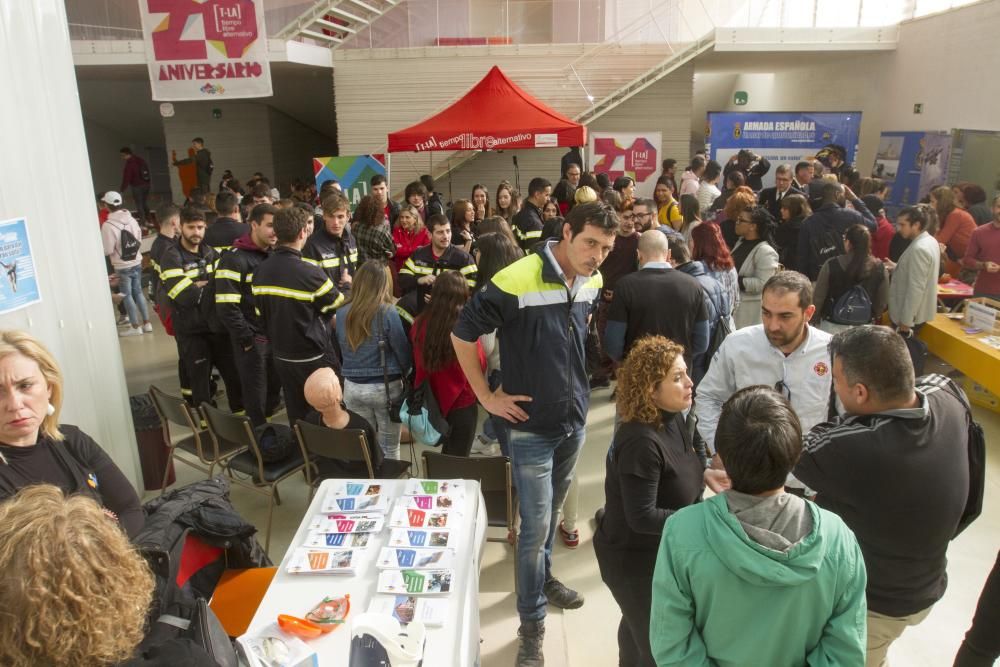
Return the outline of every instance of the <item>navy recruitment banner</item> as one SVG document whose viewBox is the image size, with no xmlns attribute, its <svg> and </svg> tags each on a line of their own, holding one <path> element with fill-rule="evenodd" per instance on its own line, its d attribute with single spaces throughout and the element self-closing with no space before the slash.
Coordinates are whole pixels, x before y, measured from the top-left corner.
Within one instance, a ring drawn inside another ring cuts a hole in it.
<svg viewBox="0 0 1000 667">
<path fill-rule="evenodd" d="M 861 112 L 708 112 L 707 155 L 723 165 L 741 149 L 749 149 L 768 160 L 773 165 L 763 179 L 765 188 L 774 184 L 774 169 L 781 164 L 788 164 L 793 167 L 797 161 L 814 156 L 817 151 L 828 144 L 838 144 L 847 150 L 847 164 L 853 164 L 856 156 L 860 130 Z"/>
</svg>

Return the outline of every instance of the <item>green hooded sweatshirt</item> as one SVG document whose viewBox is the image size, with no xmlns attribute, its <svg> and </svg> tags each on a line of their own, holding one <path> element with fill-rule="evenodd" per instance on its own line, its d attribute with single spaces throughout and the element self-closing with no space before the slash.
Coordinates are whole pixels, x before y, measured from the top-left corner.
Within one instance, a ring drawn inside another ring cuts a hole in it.
<svg viewBox="0 0 1000 667">
<path fill-rule="evenodd" d="M 839 517 L 808 502 L 813 524 L 811 532 L 783 552 L 770 549 L 750 539 L 738 518 L 730 512 L 725 495 L 717 495 L 702 503 L 679 510 L 667 522 L 661 539 L 653 580 L 650 635 L 652 653 L 658 666 L 779 667 L 851 667 L 864 665 L 866 641 L 866 571 L 856 538 Z"/>
</svg>

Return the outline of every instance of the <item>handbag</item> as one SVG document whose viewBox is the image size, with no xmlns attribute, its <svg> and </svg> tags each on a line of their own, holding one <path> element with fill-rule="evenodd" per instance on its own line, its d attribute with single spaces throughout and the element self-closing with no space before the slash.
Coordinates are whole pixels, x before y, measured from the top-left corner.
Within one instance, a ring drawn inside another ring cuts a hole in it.
<svg viewBox="0 0 1000 667">
<path fill-rule="evenodd" d="M 420 384 L 412 388 L 404 398 L 398 414 L 400 421 L 406 425 L 414 439 L 428 446 L 438 446 L 443 438 L 450 434 L 451 426 L 442 415 L 428 379 L 426 377 Z"/>
<path fill-rule="evenodd" d="M 400 414 L 403 403 L 410 392 L 412 384 L 409 375 L 404 374 L 402 379 L 403 389 L 398 399 L 392 399 L 389 384 L 387 368 L 386 347 L 391 352 L 402 373 L 404 367 L 393 349 L 388 344 L 388 335 L 384 328 L 380 313 L 379 320 L 379 339 L 378 343 L 383 377 L 387 411 L 390 419 L 394 423 L 403 423 Z"/>
</svg>

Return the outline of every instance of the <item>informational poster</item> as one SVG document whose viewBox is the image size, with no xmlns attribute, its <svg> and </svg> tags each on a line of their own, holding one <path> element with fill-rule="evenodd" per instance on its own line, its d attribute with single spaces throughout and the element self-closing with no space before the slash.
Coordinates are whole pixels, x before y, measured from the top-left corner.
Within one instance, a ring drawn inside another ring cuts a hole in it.
<svg viewBox="0 0 1000 667">
<path fill-rule="evenodd" d="M 16 218 L 0 222 L 0 271 L 4 275 L 0 281 L 0 315 L 40 302 L 41 298 L 25 218 Z"/>
<path fill-rule="evenodd" d="M 763 178 L 763 187 L 774 186 L 774 171 L 779 164 L 787 164 L 792 167 L 800 160 L 812 158 L 818 150 L 831 143 L 844 147 L 847 154 L 846 163 L 853 164 L 857 151 L 862 112 L 709 112 L 707 146 L 709 156 L 723 165 L 741 149 L 748 149 L 771 162 L 771 168 Z"/>
<path fill-rule="evenodd" d="M 640 132 L 636 133 L 614 132 L 589 132 L 589 154 L 594 173 L 606 173 L 613 184 L 617 177 L 628 176 L 635 180 L 635 196 L 651 198 L 655 187 L 655 182 L 660 172 L 660 149 L 662 142 L 661 132 Z"/>
<path fill-rule="evenodd" d="M 915 204 L 933 188 L 946 182 L 951 151 L 952 138 L 949 132 L 882 132 L 871 175 L 884 181 L 891 187 L 885 203 L 890 217 L 894 217 L 902 207 Z"/>
<path fill-rule="evenodd" d="M 361 198 L 371 193 L 370 179 L 377 175 L 387 176 L 385 154 L 374 154 L 370 155 L 329 157 L 313 157 L 314 174 L 317 190 L 321 188 L 324 183 L 330 180 L 336 180 L 353 208 L 357 205 Z"/>
<path fill-rule="evenodd" d="M 139 0 L 141 17 L 153 98 L 157 101 L 212 100 L 272 96 L 272 87 L 267 51 L 263 0 Z"/>
</svg>

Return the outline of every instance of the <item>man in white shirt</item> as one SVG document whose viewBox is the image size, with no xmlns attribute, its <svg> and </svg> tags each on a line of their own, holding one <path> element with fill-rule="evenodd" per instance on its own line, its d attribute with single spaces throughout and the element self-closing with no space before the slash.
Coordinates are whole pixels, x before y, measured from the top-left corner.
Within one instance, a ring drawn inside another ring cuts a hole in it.
<svg viewBox="0 0 1000 667">
<path fill-rule="evenodd" d="M 790 403 L 800 421 L 803 434 L 828 418 L 831 401 L 831 366 L 828 348 L 830 334 L 810 326 L 809 322 L 815 311 L 812 284 L 805 275 L 792 271 L 783 271 L 772 276 L 764 286 L 762 296 L 762 324 L 742 328 L 728 335 L 718 350 L 698 388 L 695 405 L 699 431 L 707 443 L 710 453 L 715 454 L 714 438 L 723 404 L 737 391 L 750 385 L 767 385 L 781 392 Z M 802 486 L 790 478 L 790 485 Z"/>
</svg>

